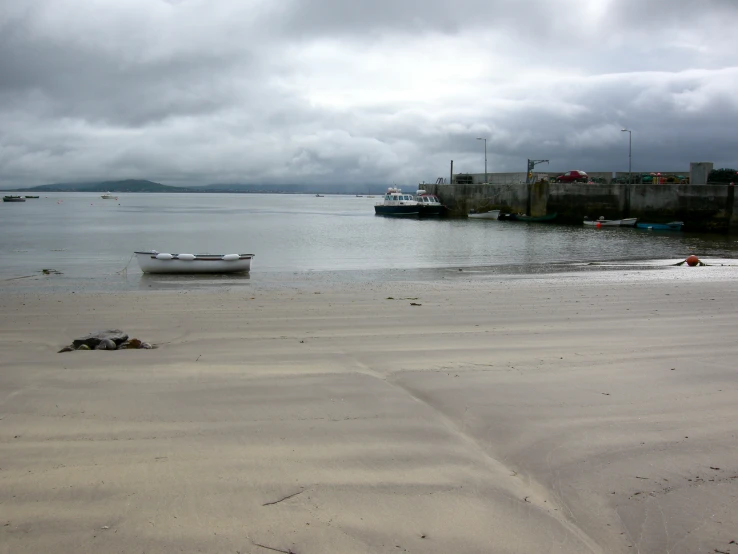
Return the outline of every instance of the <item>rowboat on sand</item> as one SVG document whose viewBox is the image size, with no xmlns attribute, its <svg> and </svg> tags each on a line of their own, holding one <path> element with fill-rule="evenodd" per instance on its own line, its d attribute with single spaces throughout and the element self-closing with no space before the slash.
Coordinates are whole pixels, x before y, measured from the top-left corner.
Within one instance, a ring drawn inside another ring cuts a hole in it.
<svg viewBox="0 0 738 554">
<path fill-rule="evenodd" d="M 178 254 L 162 253 L 153 250 L 151 251 L 138 251 L 134 253 L 143 273 L 173 273 L 188 274 L 249 272 L 253 254 L 190 254 L 182 253 Z"/>
</svg>

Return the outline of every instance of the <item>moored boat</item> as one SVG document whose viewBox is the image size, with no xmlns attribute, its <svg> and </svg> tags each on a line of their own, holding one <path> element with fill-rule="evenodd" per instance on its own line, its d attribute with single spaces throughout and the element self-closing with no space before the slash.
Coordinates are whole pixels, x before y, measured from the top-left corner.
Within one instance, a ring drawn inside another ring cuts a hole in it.
<svg viewBox="0 0 738 554">
<path fill-rule="evenodd" d="M 511 214 L 510 219 L 515 221 L 532 222 L 548 222 L 553 220 L 557 217 L 557 213 L 555 211 L 554 213 L 541 216 L 531 216 L 524 214 Z"/>
<path fill-rule="evenodd" d="M 36 195 L 26 195 L 25 198 L 30 199 L 37 199 L 40 197 Z"/>
<path fill-rule="evenodd" d="M 422 189 L 418 189 L 415 196 L 415 200 L 418 204 L 419 212 L 419 216 L 440 216 L 447 215 L 448 209 L 445 205 L 441 203 L 437 196 L 428 193 Z"/>
<path fill-rule="evenodd" d="M 500 215 L 500 209 L 492 210 L 485 212 L 481 212 L 471 211 L 467 217 L 473 219 L 481 219 L 498 220 Z"/>
<path fill-rule="evenodd" d="M 137 251 L 135 253 L 139 266 L 144 273 L 226 273 L 249 272 L 253 254 L 190 254 L 182 253 L 178 254 L 162 253 L 155 251 Z"/>
<path fill-rule="evenodd" d="M 585 217 L 582 224 L 589 226 L 601 227 L 605 226 L 616 227 L 635 227 L 638 218 L 629 218 L 610 220 L 606 219 L 601 215 L 600 218 L 596 220 L 590 220 L 589 218 Z"/>
<path fill-rule="evenodd" d="M 404 216 L 419 215 L 420 211 L 418 203 L 412 195 L 402 193 L 401 189 L 394 187 L 389 187 L 383 198 L 383 202 L 375 204 L 375 214 L 378 215 Z"/>
<path fill-rule="evenodd" d="M 684 223 L 680 221 L 673 221 L 675 222 L 663 223 L 637 223 L 636 227 L 640 229 L 657 230 L 681 231 L 684 225 Z"/>
<path fill-rule="evenodd" d="M 24 196 L 16 196 L 11 195 L 7 196 L 3 196 L 3 202 L 25 202 L 26 200 Z"/>
<path fill-rule="evenodd" d="M 101 198 L 104 199 L 112 199 L 116 200 L 119 198 L 110 192 L 106 192 L 105 194 L 101 195 Z"/>
</svg>

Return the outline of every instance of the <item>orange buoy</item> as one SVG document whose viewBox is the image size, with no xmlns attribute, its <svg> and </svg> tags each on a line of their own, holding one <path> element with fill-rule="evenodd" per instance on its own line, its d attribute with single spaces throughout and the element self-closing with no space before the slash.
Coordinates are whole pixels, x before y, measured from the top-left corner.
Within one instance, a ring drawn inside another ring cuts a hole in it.
<svg viewBox="0 0 738 554">
<path fill-rule="evenodd" d="M 697 266 L 700 262 L 699 258 L 695 255 L 691 255 L 686 258 L 686 261 L 687 265 L 692 266 L 692 267 Z"/>
</svg>

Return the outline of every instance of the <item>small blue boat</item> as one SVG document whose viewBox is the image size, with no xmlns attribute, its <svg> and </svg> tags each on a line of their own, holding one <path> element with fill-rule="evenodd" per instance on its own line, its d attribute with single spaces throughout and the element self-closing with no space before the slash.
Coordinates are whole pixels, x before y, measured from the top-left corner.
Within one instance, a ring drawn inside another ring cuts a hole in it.
<svg viewBox="0 0 738 554">
<path fill-rule="evenodd" d="M 684 223 L 680 221 L 673 221 L 675 222 L 663 223 L 645 223 L 637 222 L 636 227 L 641 229 L 656 230 L 681 231 Z"/>
</svg>

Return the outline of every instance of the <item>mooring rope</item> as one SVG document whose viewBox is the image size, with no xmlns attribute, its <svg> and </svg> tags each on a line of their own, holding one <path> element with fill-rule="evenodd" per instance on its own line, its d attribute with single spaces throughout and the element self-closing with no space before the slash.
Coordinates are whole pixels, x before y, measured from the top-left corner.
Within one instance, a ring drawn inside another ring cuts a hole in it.
<svg viewBox="0 0 738 554">
<path fill-rule="evenodd" d="M 136 255 L 135 252 L 131 255 L 131 256 L 126 265 L 122 270 L 115 272 L 115 274 L 122 274 L 127 276 L 127 269 L 131 262 L 134 256 Z"/>
</svg>

